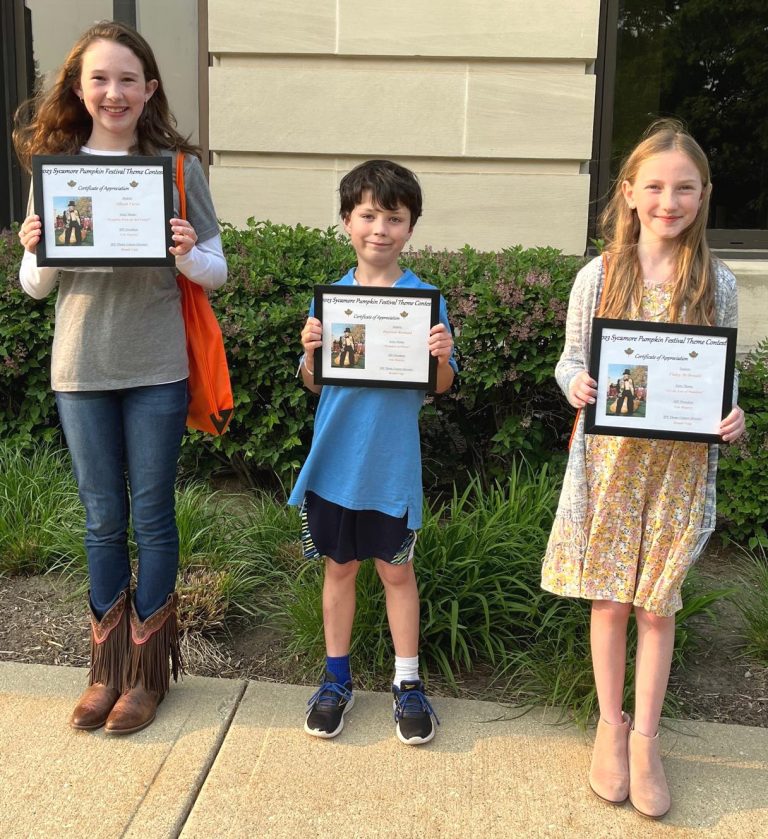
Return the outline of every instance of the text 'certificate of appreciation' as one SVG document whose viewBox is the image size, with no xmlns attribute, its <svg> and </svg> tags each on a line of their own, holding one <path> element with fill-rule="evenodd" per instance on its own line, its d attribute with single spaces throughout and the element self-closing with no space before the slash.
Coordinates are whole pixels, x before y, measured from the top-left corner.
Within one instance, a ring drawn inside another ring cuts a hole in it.
<svg viewBox="0 0 768 839">
<path fill-rule="evenodd" d="M 590 373 L 598 383 L 596 403 L 586 408 L 585 433 L 720 443 L 718 431 L 721 420 L 731 411 L 737 329 L 731 328 L 594 318 L 593 322 Z"/>
<path fill-rule="evenodd" d="M 176 259 L 167 251 L 173 244 L 169 222 L 173 215 L 173 203 L 171 158 L 156 156 L 104 156 L 83 154 L 72 156 L 34 156 L 32 160 L 35 212 L 42 220 L 42 237 L 37 249 L 37 264 L 43 266 L 173 266 Z"/>
<path fill-rule="evenodd" d="M 439 291 L 432 289 L 401 289 L 397 288 L 331 285 L 315 287 L 315 315 L 323 324 L 323 345 L 314 354 L 315 384 L 435 389 L 437 360 L 429 354 L 428 341 L 431 327 L 439 321 Z"/>
</svg>

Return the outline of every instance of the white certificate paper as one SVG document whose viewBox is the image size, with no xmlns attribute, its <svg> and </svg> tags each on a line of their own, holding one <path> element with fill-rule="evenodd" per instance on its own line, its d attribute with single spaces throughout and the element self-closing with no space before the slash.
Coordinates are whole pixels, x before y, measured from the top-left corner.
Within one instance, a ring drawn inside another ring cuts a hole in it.
<svg viewBox="0 0 768 839">
<path fill-rule="evenodd" d="M 434 389 L 436 385 L 436 360 L 428 352 L 428 340 L 431 328 L 439 320 L 439 294 L 437 290 L 408 289 L 333 285 L 315 287 L 315 315 L 323 324 L 323 345 L 314 355 L 315 383 L 320 384 Z"/>
<path fill-rule="evenodd" d="M 710 442 L 719 442 L 718 428 L 722 419 L 731 410 L 735 357 L 736 329 L 595 318 L 593 322 L 590 374 L 598 382 L 596 403 L 587 407 L 585 431 L 591 433 Z"/>
<path fill-rule="evenodd" d="M 173 216 L 173 204 L 171 158 L 151 156 L 119 156 L 78 155 L 74 156 L 33 156 L 33 178 L 36 215 L 41 217 L 43 234 L 37 249 L 37 265 L 58 266 L 174 265 L 174 258 L 167 249 L 173 244 L 169 221 Z"/>
</svg>

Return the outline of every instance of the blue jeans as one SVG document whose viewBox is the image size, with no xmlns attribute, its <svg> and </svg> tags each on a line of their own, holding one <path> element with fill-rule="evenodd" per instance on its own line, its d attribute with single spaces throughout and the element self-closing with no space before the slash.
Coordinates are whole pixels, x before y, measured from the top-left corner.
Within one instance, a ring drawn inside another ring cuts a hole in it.
<svg viewBox="0 0 768 839">
<path fill-rule="evenodd" d="M 100 619 L 130 584 L 130 566 L 127 543 L 129 516 L 132 512 L 133 531 L 138 548 L 138 577 L 134 600 L 139 619 L 144 620 L 162 606 L 175 587 L 178 565 L 178 534 L 175 517 L 175 484 L 177 465 L 188 405 L 187 382 L 183 380 L 175 383 L 106 391 L 55 392 L 58 411 L 72 460 L 80 498 L 86 510 L 86 531 L 85 542 L 90 580 L 91 607 Z"/>
</svg>

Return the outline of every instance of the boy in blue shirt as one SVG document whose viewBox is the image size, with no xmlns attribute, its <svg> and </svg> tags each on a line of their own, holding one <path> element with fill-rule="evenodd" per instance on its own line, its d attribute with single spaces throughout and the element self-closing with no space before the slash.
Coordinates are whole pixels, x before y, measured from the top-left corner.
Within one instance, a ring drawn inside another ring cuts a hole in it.
<svg viewBox="0 0 768 839">
<path fill-rule="evenodd" d="M 434 738 L 434 712 L 425 695 L 418 664 L 419 618 L 418 589 L 412 561 L 422 510 L 421 462 L 418 417 L 425 395 L 424 390 L 314 385 L 312 359 L 322 343 L 322 326 L 311 311 L 300 336 L 304 352 L 301 369 L 304 386 L 321 397 L 315 417 L 312 447 L 288 503 L 301 506 L 304 556 L 325 558 L 323 613 L 327 659 L 324 680 L 310 700 L 304 731 L 316 737 L 331 738 L 342 732 L 345 714 L 354 706 L 349 654 L 355 607 L 355 583 L 360 561 L 372 558 L 385 589 L 387 615 L 395 651 L 394 704 L 397 737 L 406 744 L 423 744 Z M 340 183 L 341 217 L 357 256 L 357 266 L 337 282 L 339 285 L 433 289 L 397 262 L 422 211 L 421 189 L 414 173 L 388 160 L 370 160 L 354 168 Z M 440 297 L 440 322 L 431 329 L 427 349 L 437 360 L 437 394 L 451 389 L 457 367 L 453 355 L 453 342 L 445 301 Z"/>
</svg>

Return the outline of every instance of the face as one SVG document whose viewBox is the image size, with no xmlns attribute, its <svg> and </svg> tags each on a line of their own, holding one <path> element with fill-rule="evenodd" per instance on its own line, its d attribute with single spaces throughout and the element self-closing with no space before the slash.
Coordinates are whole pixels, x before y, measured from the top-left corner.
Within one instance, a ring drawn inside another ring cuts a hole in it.
<svg viewBox="0 0 768 839">
<path fill-rule="evenodd" d="M 686 154 L 677 150 L 671 150 L 646 159 L 640 166 L 634 182 L 624 181 L 622 187 L 624 196 L 629 207 L 636 210 L 640 224 L 640 243 L 673 240 L 687 229 L 695 220 L 703 198 L 703 183 L 698 168 Z"/>
<path fill-rule="evenodd" d="M 84 104 L 93 121 L 93 130 L 87 143 L 97 149 L 110 150 L 126 150 L 134 144 L 138 120 L 146 103 L 157 88 L 158 82 L 154 80 L 146 80 L 140 60 L 129 48 L 113 41 L 99 40 L 92 43 L 83 54 L 80 81 L 78 86 L 74 88 L 76 94 L 84 100 Z"/>
<path fill-rule="evenodd" d="M 370 192 L 365 191 L 360 203 L 356 205 L 349 216 L 343 220 L 345 230 L 349 236 L 360 263 L 364 263 L 374 267 L 381 268 L 396 262 L 401 252 L 410 238 L 412 231 L 410 211 L 400 204 L 395 210 L 388 210 L 380 207 L 373 202 Z"/>
</svg>

